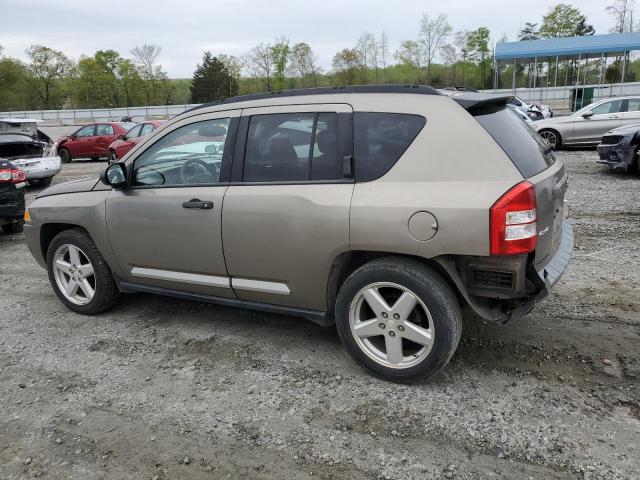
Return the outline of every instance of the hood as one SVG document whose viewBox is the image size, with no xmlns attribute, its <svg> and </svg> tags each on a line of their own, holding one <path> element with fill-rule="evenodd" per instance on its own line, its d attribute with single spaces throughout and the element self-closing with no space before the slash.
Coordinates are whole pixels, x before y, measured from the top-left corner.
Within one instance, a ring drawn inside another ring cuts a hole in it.
<svg viewBox="0 0 640 480">
<path fill-rule="evenodd" d="M 640 129 L 640 123 L 637 124 L 629 125 L 622 126 L 611 130 L 605 133 L 605 135 L 625 135 L 638 132 Z"/>
<path fill-rule="evenodd" d="M 73 193 L 87 192 L 91 191 L 99 180 L 98 178 L 83 178 L 85 179 L 80 179 L 57 184 L 45 189 L 45 190 L 38 194 L 36 198 L 54 195 Z"/>
<path fill-rule="evenodd" d="M 64 141 L 68 139 L 69 137 L 69 135 L 64 135 L 60 137 L 59 137 L 56 143 L 59 144 Z"/>
<path fill-rule="evenodd" d="M 538 129 L 549 126 L 566 123 L 576 121 L 572 114 L 568 116 L 564 116 L 554 117 L 546 119 L 542 119 L 532 122 L 532 126 Z"/>
</svg>

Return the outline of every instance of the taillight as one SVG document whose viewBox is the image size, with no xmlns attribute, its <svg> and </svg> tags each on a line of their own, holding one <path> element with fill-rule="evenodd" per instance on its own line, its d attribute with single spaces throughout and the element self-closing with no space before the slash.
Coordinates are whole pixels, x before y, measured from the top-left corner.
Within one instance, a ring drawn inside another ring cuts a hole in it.
<svg viewBox="0 0 640 480">
<path fill-rule="evenodd" d="M 490 208 L 490 233 L 491 255 L 508 255 L 525 254 L 535 250 L 537 243 L 537 207 L 534 187 L 529 181 L 524 181 L 513 187 L 506 193 Z"/>
<path fill-rule="evenodd" d="M 24 171 L 20 169 L 0 169 L 0 182 L 5 183 L 21 183 L 26 181 L 26 175 Z"/>
</svg>

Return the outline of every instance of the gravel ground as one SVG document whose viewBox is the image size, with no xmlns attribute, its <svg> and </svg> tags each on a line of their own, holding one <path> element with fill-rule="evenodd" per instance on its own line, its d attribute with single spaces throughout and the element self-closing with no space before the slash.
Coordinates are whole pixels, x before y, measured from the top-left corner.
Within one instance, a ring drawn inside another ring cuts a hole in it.
<svg viewBox="0 0 640 480">
<path fill-rule="evenodd" d="M 461 343 L 449 367 L 431 382 L 414 385 L 396 385 L 374 379 L 356 367 L 343 350 L 335 332 L 295 318 L 249 312 L 140 294 L 127 295 L 116 309 L 96 317 L 84 317 L 68 311 L 53 294 L 44 271 L 33 262 L 21 235 L 0 235 L 0 448 L 0 478 L 128 478 L 143 479 L 258 478 L 515 479 L 640 479 L 640 211 L 638 205 L 640 177 L 611 174 L 595 163 L 595 152 L 560 152 L 571 178 L 567 200 L 575 225 L 577 246 L 571 265 L 551 296 L 524 319 L 508 327 L 487 326 L 466 318 Z M 55 182 L 97 173 L 106 164 L 86 161 L 66 165 Z"/>
</svg>

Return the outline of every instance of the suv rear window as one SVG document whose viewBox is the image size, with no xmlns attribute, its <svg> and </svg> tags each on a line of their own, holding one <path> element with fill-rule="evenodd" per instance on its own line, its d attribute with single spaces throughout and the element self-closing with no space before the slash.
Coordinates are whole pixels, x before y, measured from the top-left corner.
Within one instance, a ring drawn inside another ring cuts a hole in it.
<svg viewBox="0 0 640 480">
<path fill-rule="evenodd" d="M 501 106 L 489 106 L 473 115 L 476 119 L 494 139 L 507 154 L 524 178 L 529 178 L 543 171 L 555 162 L 555 158 L 550 148 L 533 129 L 508 108 Z"/>
<path fill-rule="evenodd" d="M 426 119 L 418 115 L 390 113 L 355 112 L 353 117 L 354 133 L 354 144 L 355 172 L 357 181 L 368 181 L 376 179 L 388 172 L 411 144 L 425 124 Z"/>
</svg>

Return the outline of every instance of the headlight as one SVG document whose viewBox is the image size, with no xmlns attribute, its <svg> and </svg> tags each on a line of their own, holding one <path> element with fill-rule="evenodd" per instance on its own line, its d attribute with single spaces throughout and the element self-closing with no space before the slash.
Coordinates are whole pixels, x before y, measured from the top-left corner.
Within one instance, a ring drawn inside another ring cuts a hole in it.
<svg viewBox="0 0 640 480">
<path fill-rule="evenodd" d="M 57 154 L 57 149 L 55 144 L 47 144 L 43 149 L 43 157 L 49 157 L 56 156 Z"/>
</svg>

